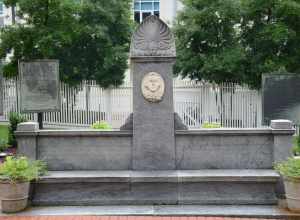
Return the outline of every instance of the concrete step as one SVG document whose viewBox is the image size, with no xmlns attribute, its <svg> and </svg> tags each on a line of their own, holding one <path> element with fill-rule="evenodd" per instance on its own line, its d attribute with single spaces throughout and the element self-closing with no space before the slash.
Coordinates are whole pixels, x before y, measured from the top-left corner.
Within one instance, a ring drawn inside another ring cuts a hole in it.
<svg viewBox="0 0 300 220">
<path fill-rule="evenodd" d="M 270 170 L 177 170 L 175 171 L 57 171 L 49 172 L 47 176 L 42 177 L 34 186 L 33 195 L 33 204 L 36 205 L 174 205 L 181 204 L 216 205 L 241 205 L 245 204 L 262 205 L 277 204 L 275 189 L 279 176 L 275 171 Z"/>
<path fill-rule="evenodd" d="M 300 213 L 293 213 L 284 208 L 281 208 L 275 205 L 169 205 L 165 206 L 155 205 L 151 205 L 125 206 L 119 205 L 117 206 L 54 206 L 30 207 L 22 212 L 10 214 L 5 214 L 0 212 L 0 218 L 9 216 L 13 217 L 20 216 L 20 219 L 25 219 L 25 216 L 34 216 L 38 217 L 49 216 L 164 216 L 168 217 L 173 216 L 183 216 L 185 217 L 190 216 L 215 217 L 250 218 L 279 219 L 300 220 Z"/>
</svg>

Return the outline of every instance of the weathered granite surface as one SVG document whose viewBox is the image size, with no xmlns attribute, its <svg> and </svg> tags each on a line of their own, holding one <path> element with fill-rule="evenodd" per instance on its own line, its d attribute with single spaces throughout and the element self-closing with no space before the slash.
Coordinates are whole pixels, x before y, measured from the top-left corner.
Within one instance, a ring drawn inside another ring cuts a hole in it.
<svg viewBox="0 0 300 220">
<path fill-rule="evenodd" d="M 136 206 L 130 205 L 86 206 L 61 206 L 53 205 L 55 206 L 37 207 L 30 207 L 22 212 L 11 214 L 0 214 L 0 216 L 50 216 L 54 215 L 65 216 L 127 216 L 167 216 L 165 217 L 174 216 L 208 216 L 212 217 L 219 216 L 226 217 L 255 218 L 265 218 L 267 219 L 272 218 L 277 219 L 281 218 L 286 219 L 295 220 L 300 218 L 300 214 L 294 213 L 281 208 L 276 205 L 143 205 L 145 206 L 140 205 Z"/>
<path fill-rule="evenodd" d="M 173 66 L 175 59 L 175 45 L 173 36 L 168 26 L 155 16 L 150 16 L 139 26 L 132 37 L 131 50 L 131 68 L 133 79 L 133 134 L 132 169 L 137 170 L 171 170 L 176 168 L 175 157 L 174 115 L 173 98 Z M 147 85 L 144 85 L 146 78 L 154 75 L 156 80 L 149 81 Z M 146 97 L 160 97 L 156 102 Z M 145 91 L 153 94 L 145 94 Z"/>
<path fill-rule="evenodd" d="M 183 122 L 181 118 L 178 114 L 178 113 L 175 112 L 174 115 L 174 123 L 175 131 L 178 130 L 188 130 L 188 128 Z M 121 131 L 127 131 L 125 130 L 132 131 L 133 129 L 133 114 L 132 112 L 126 120 L 124 124 L 120 128 Z"/>
<path fill-rule="evenodd" d="M 161 205 L 182 204 L 276 204 L 276 196 L 274 190 L 279 176 L 275 171 L 269 170 L 213 170 L 191 171 L 182 170 L 174 171 L 83 171 L 70 171 L 50 172 L 48 176 L 42 177 L 35 186 L 33 203 L 37 205 L 98 205 L 113 204 L 117 205 L 128 204 L 142 205 L 151 204 Z"/>
<path fill-rule="evenodd" d="M 175 131 L 176 169 L 187 169 L 191 170 L 210 169 L 268 169 L 272 168 L 274 162 L 282 160 L 290 156 L 289 152 L 292 145 L 291 141 L 294 130 L 265 128 L 263 129 L 210 129 L 179 131 Z M 113 131 L 109 132 L 90 130 L 38 130 L 35 123 L 25 123 L 18 126 L 17 137 L 19 144 L 19 153 L 35 159 L 42 159 L 49 163 L 49 170 L 131 170 L 134 153 L 132 144 L 134 132 L 128 131 Z M 148 155 L 144 156 L 147 160 Z"/>
<path fill-rule="evenodd" d="M 59 74 L 59 64 L 58 60 L 34 60 L 36 61 L 26 62 L 21 61 L 19 64 L 20 80 L 20 106 L 22 112 L 37 112 L 60 111 L 60 97 Z"/>
</svg>

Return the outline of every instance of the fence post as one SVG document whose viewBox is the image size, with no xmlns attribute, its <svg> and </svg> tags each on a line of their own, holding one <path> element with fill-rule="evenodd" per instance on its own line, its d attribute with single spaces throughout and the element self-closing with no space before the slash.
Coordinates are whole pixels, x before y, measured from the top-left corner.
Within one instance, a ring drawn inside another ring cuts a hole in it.
<svg viewBox="0 0 300 220">
<path fill-rule="evenodd" d="M 86 102 L 85 103 L 86 108 L 87 122 L 85 123 L 89 124 L 91 123 L 90 120 L 90 106 L 89 108 L 90 104 L 90 87 L 88 83 L 88 81 L 86 81 L 85 86 L 85 92 L 86 90 L 85 99 Z"/>
<path fill-rule="evenodd" d="M 108 123 L 112 125 L 112 89 L 110 88 L 108 88 L 104 90 L 105 100 L 105 113 L 106 117 L 105 117 Z"/>
</svg>

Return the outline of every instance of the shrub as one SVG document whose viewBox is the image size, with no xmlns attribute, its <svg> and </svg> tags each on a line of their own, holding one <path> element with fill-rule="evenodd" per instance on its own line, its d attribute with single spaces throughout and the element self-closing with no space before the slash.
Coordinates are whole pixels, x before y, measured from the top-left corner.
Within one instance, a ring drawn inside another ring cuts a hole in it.
<svg viewBox="0 0 300 220">
<path fill-rule="evenodd" d="M 299 135 L 295 137 L 294 137 L 293 141 L 293 145 L 292 152 L 295 156 L 300 156 L 300 132 Z"/>
<path fill-rule="evenodd" d="M 112 130 L 112 127 L 109 125 L 110 124 L 104 121 L 102 121 L 98 122 L 100 121 L 96 122 L 90 127 L 94 129 L 107 130 Z"/>
<path fill-rule="evenodd" d="M 9 181 L 12 183 L 21 182 L 25 182 L 29 181 L 36 180 L 38 179 L 40 175 L 42 175 L 46 173 L 46 165 L 44 162 L 40 161 L 34 161 L 30 160 L 25 157 L 15 157 L 9 156 L 1 166 L 0 164 L 0 179 L 5 181 Z"/>
<path fill-rule="evenodd" d="M 275 170 L 277 170 L 282 176 L 290 178 L 300 178 L 300 159 L 292 158 L 287 159 L 289 160 L 279 163 L 278 163 L 274 166 Z"/>
<path fill-rule="evenodd" d="M 221 124 L 219 123 L 214 122 L 210 123 L 209 122 L 205 122 L 202 124 L 202 128 L 208 128 L 206 129 L 215 128 L 221 128 Z"/>
<path fill-rule="evenodd" d="M 9 116 L 9 124 L 10 122 L 9 129 L 9 137 L 8 144 L 15 147 L 17 146 L 17 143 L 15 135 L 15 131 L 17 130 L 17 126 L 19 123 L 26 122 L 27 120 L 24 116 L 18 113 L 12 112 Z"/>
<path fill-rule="evenodd" d="M 7 143 L 7 141 L 3 139 L 0 139 L 0 153 L 5 151 L 9 146 Z"/>
</svg>

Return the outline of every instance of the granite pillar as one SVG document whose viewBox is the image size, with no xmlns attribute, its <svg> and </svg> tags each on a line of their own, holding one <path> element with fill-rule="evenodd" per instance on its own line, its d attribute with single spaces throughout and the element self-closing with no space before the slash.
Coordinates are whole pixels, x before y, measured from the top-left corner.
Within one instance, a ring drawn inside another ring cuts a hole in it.
<svg viewBox="0 0 300 220">
<path fill-rule="evenodd" d="M 24 122 L 26 123 L 22 123 L 18 124 L 17 128 L 17 132 L 23 132 L 23 135 L 21 136 L 16 135 L 18 144 L 18 148 L 17 153 L 20 156 L 25 156 L 30 159 L 34 160 L 38 159 L 37 156 L 37 134 L 39 130 L 39 126 L 38 123 L 34 122 Z"/>
<path fill-rule="evenodd" d="M 175 145 L 174 122 L 173 89 L 173 84 L 172 69 L 176 55 L 174 38 L 168 26 L 155 16 L 150 16 L 140 25 L 133 36 L 131 46 L 131 68 L 133 79 L 133 149 L 132 153 L 133 159 L 132 165 L 134 170 L 171 170 L 176 168 L 175 163 Z"/>
<path fill-rule="evenodd" d="M 294 133 L 290 131 L 293 129 L 293 125 L 291 121 L 287 120 L 272 120 L 271 123 L 270 127 L 274 132 L 274 146 L 273 159 L 274 163 L 282 162 L 283 161 L 292 156 L 292 151 L 291 149 L 293 144 L 292 143 L 292 136 Z M 282 178 L 281 179 L 281 180 L 277 182 L 276 191 L 277 197 L 280 199 L 278 200 L 285 199 L 285 193 L 284 186 Z M 290 134 L 279 133 L 275 131 L 286 131 Z"/>
</svg>

